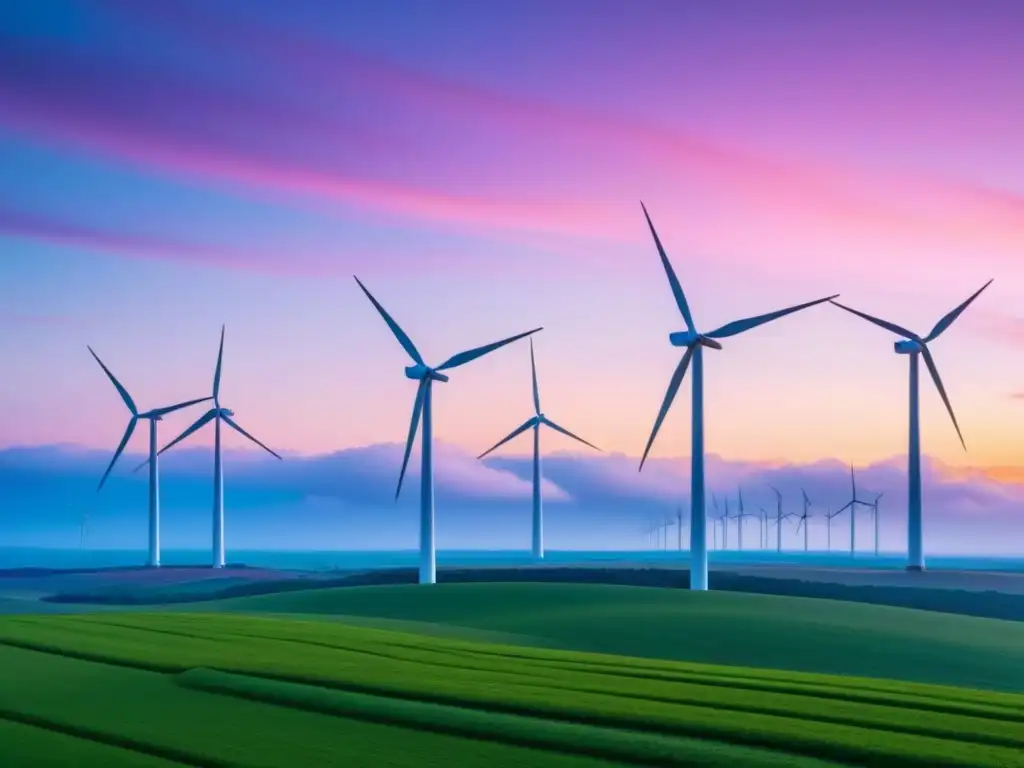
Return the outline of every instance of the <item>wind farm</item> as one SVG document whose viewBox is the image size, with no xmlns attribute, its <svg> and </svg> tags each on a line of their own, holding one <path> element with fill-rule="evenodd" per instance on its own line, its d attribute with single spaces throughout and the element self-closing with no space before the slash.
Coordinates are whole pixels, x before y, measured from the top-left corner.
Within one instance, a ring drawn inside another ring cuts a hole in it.
<svg viewBox="0 0 1024 768">
<path fill-rule="evenodd" d="M 244 13 L 196 0 L 169 3 L 0 3 L 0 742 L 0 768 L 474 768 L 854 768 L 1024 768 L 1024 227 L 1021 123 L 1024 9 L 1009 2 L 880 3 L 738 0 L 731 3 L 443 3 L 246 3 Z"/>
</svg>

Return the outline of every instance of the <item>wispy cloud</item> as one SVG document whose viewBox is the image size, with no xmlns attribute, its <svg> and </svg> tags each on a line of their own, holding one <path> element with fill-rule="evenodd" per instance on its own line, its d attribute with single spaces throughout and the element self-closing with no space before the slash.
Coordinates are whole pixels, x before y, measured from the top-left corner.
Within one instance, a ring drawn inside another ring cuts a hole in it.
<svg viewBox="0 0 1024 768">
<path fill-rule="evenodd" d="M 74 223 L 51 214 L 19 210 L 0 204 L 0 237 L 23 239 L 136 258 L 184 261 L 214 267 L 251 270 L 276 275 L 327 275 L 348 274 L 353 260 L 351 254 L 290 248 L 270 249 L 257 246 L 244 248 L 196 243 L 159 235 L 135 233 L 131 234 L 106 228 Z"/>
<path fill-rule="evenodd" d="M 477 231 L 491 229 L 634 241 L 644 235 L 632 208 L 625 209 L 621 189 L 660 189 L 667 172 L 706 194 L 721 193 L 735 204 L 891 235 L 898 231 L 935 240 L 952 237 L 1005 251 L 1023 243 L 1024 204 L 1019 197 L 946 180 L 857 171 L 759 155 L 677 129 L 568 105 L 558 105 L 455 81 L 263 25 L 258 19 L 229 17 L 202 10 L 165 12 L 156 7 L 114 3 L 120 12 L 176 30 L 192 43 L 248 57 L 259 93 L 219 81 L 202 82 L 156 65 L 54 51 L 43 54 L 6 45 L 0 55 L 0 123 L 186 178 L 224 184 L 246 194 L 366 211 Z"/>
</svg>

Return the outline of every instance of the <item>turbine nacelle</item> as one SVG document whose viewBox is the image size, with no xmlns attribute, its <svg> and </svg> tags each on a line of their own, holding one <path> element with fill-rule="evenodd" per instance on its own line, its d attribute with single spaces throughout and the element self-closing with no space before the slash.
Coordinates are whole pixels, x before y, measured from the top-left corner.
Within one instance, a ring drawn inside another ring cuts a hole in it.
<svg viewBox="0 0 1024 768">
<path fill-rule="evenodd" d="M 904 339 L 894 342 L 894 351 L 898 354 L 912 354 L 919 353 L 923 350 L 923 345 L 920 341 Z"/>
<path fill-rule="evenodd" d="M 448 382 L 449 378 L 447 375 L 440 373 L 433 369 L 421 364 L 416 364 L 405 368 L 405 374 L 408 378 L 419 381 L 428 379 L 441 382 Z"/>
<path fill-rule="evenodd" d="M 703 346 L 718 350 L 722 350 L 722 345 L 715 340 L 691 330 L 674 332 L 669 335 L 670 343 L 674 346 L 684 348 L 692 347 L 699 344 Z"/>
<path fill-rule="evenodd" d="M 230 409 L 217 407 L 216 409 L 218 417 L 226 417 L 230 418 L 234 416 L 234 411 Z"/>
</svg>

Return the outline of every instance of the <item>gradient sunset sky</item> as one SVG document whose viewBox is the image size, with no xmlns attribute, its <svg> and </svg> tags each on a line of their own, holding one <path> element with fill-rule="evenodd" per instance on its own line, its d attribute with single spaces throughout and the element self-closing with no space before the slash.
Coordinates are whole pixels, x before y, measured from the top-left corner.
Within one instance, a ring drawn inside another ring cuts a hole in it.
<svg viewBox="0 0 1024 768">
<path fill-rule="evenodd" d="M 276 449 L 309 454 L 404 439 L 416 385 L 402 376 L 407 358 L 351 277 L 358 274 L 435 365 L 455 352 L 543 324 L 535 346 L 545 412 L 608 451 L 640 455 L 678 356 L 667 335 L 683 328 L 640 209 L 643 199 L 669 251 L 701 329 L 838 292 L 844 302 L 923 333 L 989 278 L 996 281 L 932 349 L 970 449 L 965 454 L 930 382 L 921 379 L 924 451 L 951 465 L 1017 466 L 1024 417 L 1024 2 L 962 0 L 851 1 L 376 0 L 369 2 L 6 0 L 0 12 L 0 446 L 65 443 L 113 450 L 127 420 L 122 403 L 85 348 L 90 343 L 145 409 L 208 394 L 221 324 L 228 326 L 222 399 L 245 427 Z M 907 359 L 893 354 L 891 335 L 826 304 L 733 339 L 706 355 L 707 450 L 732 459 L 804 462 L 829 456 L 862 464 L 906 452 Z M 530 415 L 529 350 L 524 341 L 458 370 L 435 393 L 436 437 L 480 453 Z M 689 452 L 689 394 L 679 398 L 652 455 L 679 456 Z M 572 449 L 571 441 L 552 435 L 547 450 Z M 167 437 L 196 414 L 168 420 Z"/>
</svg>

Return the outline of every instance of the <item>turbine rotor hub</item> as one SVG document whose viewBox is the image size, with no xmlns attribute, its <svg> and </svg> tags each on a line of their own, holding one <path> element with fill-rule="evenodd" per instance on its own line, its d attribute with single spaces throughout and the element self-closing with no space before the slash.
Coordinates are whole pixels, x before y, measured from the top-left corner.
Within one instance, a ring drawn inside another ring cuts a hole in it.
<svg viewBox="0 0 1024 768">
<path fill-rule="evenodd" d="M 894 350 L 896 354 L 913 354 L 921 352 L 923 345 L 919 342 L 915 340 L 900 340 L 894 343 Z"/>
<path fill-rule="evenodd" d="M 450 377 L 424 365 L 418 364 L 405 367 L 405 374 L 408 378 L 419 381 L 424 380 L 432 380 L 442 382 L 448 382 Z"/>
<path fill-rule="evenodd" d="M 719 350 L 723 347 L 717 341 L 695 331 L 681 331 L 672 333 L 669 336 L 670 343 L 674 346 L 683 348 L 692 347 L 699 345 Z"/>
<path fill-rule="evenodd" d="M 224 408 L 218 408 L 218 415 L 221 416 L 231 417 L 234 415 L 234 411 L 230 409 Z"/>
</svg>

